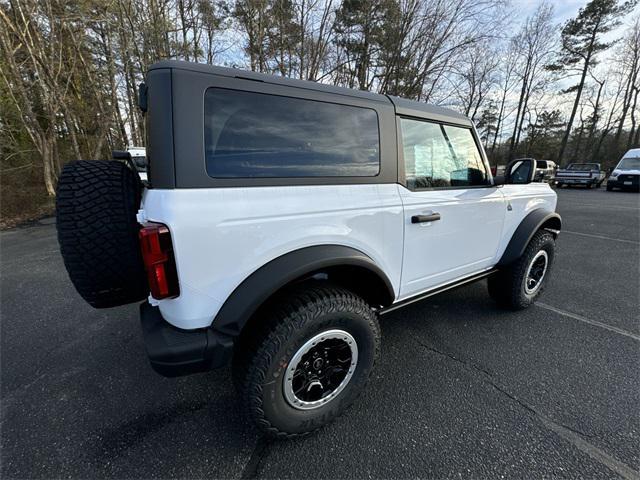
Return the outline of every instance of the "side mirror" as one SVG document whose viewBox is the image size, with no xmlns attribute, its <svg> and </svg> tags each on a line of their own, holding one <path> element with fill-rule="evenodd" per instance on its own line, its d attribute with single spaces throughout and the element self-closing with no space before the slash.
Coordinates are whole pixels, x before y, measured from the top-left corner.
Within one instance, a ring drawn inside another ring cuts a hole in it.
<svg viewBox="0 0 640 480">
<path fill-rule="evenodd" d="M 493 177 L 494 182 L 494 186 L 500 186 L 505 184 L 506 182 L 505 176 L 503 175 L 497 175 Z"/>
<path fill-rule="evenodd" d="M 537 163 L 535 159 L 526 158 L 528 159 L 518 159 L 514 160 L 507 165 L 505 169 L 505 183 L 510 184 L 528 184 L 532 182 L 535 176 Z"/>
</svg>

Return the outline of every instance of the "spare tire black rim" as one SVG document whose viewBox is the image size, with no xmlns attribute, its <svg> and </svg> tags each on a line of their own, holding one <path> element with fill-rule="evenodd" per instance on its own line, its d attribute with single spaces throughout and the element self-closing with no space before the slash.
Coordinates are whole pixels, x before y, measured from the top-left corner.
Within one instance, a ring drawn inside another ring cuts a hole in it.
<svg viewBox="0 0 640 480">
<path fill-rule="evenodd" d="M 540 250 L 534 257 L 529 265 L 527 272 L 525 283 L 525 292 L 530 295 L 536 292 L 540 288 L 548 267 L 548 253 L 544 250 Z"/>
<path fill-rule="evenodd" d="M 319 408 L 336 398 L 347 385 L 352 377 L 357 365 L 358 355 L 357 343 L 351 334 L 345 331 L 336 329 L 322 332 L 316 335 L 303 344 L 290 361 L 283 379 L 283 385 L 284 395 L 288 403 L 294 408 L 301 410 L 310 410 Z"/>
</svg>

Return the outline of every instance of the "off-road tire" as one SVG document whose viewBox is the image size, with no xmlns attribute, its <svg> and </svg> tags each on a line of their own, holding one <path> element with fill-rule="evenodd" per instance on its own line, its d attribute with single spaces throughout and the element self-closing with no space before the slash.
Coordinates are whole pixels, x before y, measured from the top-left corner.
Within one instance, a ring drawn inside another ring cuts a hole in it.
<svg viewBox="0 0 640 480">
<path fill-rule="evenodd" d="M 149 293 L 138 240 L 139 225 L 135 219 L 140 202 L 142 186 L 138 176 L 125 163 L 117 161 L 71 161 L 64 166 L 58 182 L 56 204 L 56 215 L 58 238 L 63 259 L 71 281 L 82 298 L 95 308 L 107 308 L 143 300 Z"/>
<path fill-rule="evenodd" d="M 365 301 L 348 290 L 330 285 L 315 285 L 311 284 L 285 293 L 276 301 L 259 321 L 260 326 L 240 341 L 236 348 L 233 361 L 233 371 L 234 383 L 239 392 L 243 409 L 248 418 L 266 437 L 281 439 L 304 436 L 331 422 L 345 411 L 356 399 L 363 390 L 379 355 L 380 343 L 380 332 L 376 314 Z M 299 410 L 292 407 L 285 398 L 284 385 L 288 365 L 297 350 L 313 336 L 331 329 L 341 329 L 351 334 L 356 341 L 358 349 L 358 361 L 351 379 L 337 396 L 327 403 L 314 410 Z"/>
<path fill-rule="evenodd" d="M 553 235 L 548 231 L 540 230 L 532 238 L 521 257 L 512 264 L 500 270 L 488 278 L 488 288 L 490 296 L 502 307 L 518 310 L 528 308 L 543 292 L 553 264 L 555 249 L 555 241 Z M 548 257 L 548 265 L 541 284 L 533 294 L 527 294 L 525 287 L 526 277 L 528 268 L 537 253 L 544 249 Z"/>
</svg>

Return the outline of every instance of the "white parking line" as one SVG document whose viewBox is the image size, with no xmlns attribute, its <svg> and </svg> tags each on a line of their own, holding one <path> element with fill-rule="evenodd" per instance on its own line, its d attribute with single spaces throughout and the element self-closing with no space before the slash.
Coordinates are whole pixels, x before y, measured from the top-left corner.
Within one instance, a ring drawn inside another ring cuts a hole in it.
<svg viewBox="0 0 640 480">
<path fill-rule="evenodd" d="M 535 305 L 542 308 L 576 320 L 617 333 L 621 335 L 626 336 L 635 340 L 640 341 L 640 335 L 635 334 L 619 328 L 594 320 L 589 319 L 573 313 L 565 311 L 549 305 L 540 302 L 536 302 Z"/>
<path fill-rule="evenodd" d="M 557 206 L 561 207 L 566 205 L 574 207 L 580 207 L 601 208 L 605 207 L 617 209 L 640 210 L 640 206 L 636 207 L 616 205 L 598 204 L 587 204 L 559 201 Z"/>
<path fill-rule="evenodd" d="M 622 477 L 626 480 L 636 480 L 640 479 L 640 473 L 613 457 L 602 450 L 583 439 L 580 435 L 558 424 L 543 417 L 542 420 L 547 427 L 555 432 L 560 436 L 571 443 L 577 448 Z"/>
<path fill-rule="evenodd" d="M 640 242 L 631 240 L 621 239 L 613 237 L 585 233 L 565 230 L 561 230 L 561 233 L 566 234 L 570 234 L 594 238 L 607 240 L 640 245 Z"/>
</svg>

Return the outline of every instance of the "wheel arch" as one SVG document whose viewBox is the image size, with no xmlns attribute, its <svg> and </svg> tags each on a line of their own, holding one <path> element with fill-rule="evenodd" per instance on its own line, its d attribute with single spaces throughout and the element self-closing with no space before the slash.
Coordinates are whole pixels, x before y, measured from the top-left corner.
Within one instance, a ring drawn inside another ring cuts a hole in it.
<svg viewBox="0 0 640 480">
<path fill-rule="evenodd" d="M 529 213 L 521 222 L 516 229 L 497 265 L 499 268 L 508 265 L 520 257 L 536 232 L 542 229 L 550 231 L 556 238 L 560 231 L 562 226 L 562 221 L 561 217 L 558 213 L 549 211 L 544 209 L 536 209 Z"/>
<path fill-rule="evenodd" d="M 267 301 L 279 292 L 291 285 L 307 280 L 327 280 L 352 291 L 360 296 L 372 306 L 389 306 L 395 299 L 395 292 L 388 276 L 369 256 L 354 248 L 340 245 L 319 245 L 296 250 L 280 256 L 264 265 L 247 277 L 229 296 L 212 322 L 212 329 L 234 337 L 240 335 L 245 325 Z"/>
</svg>

